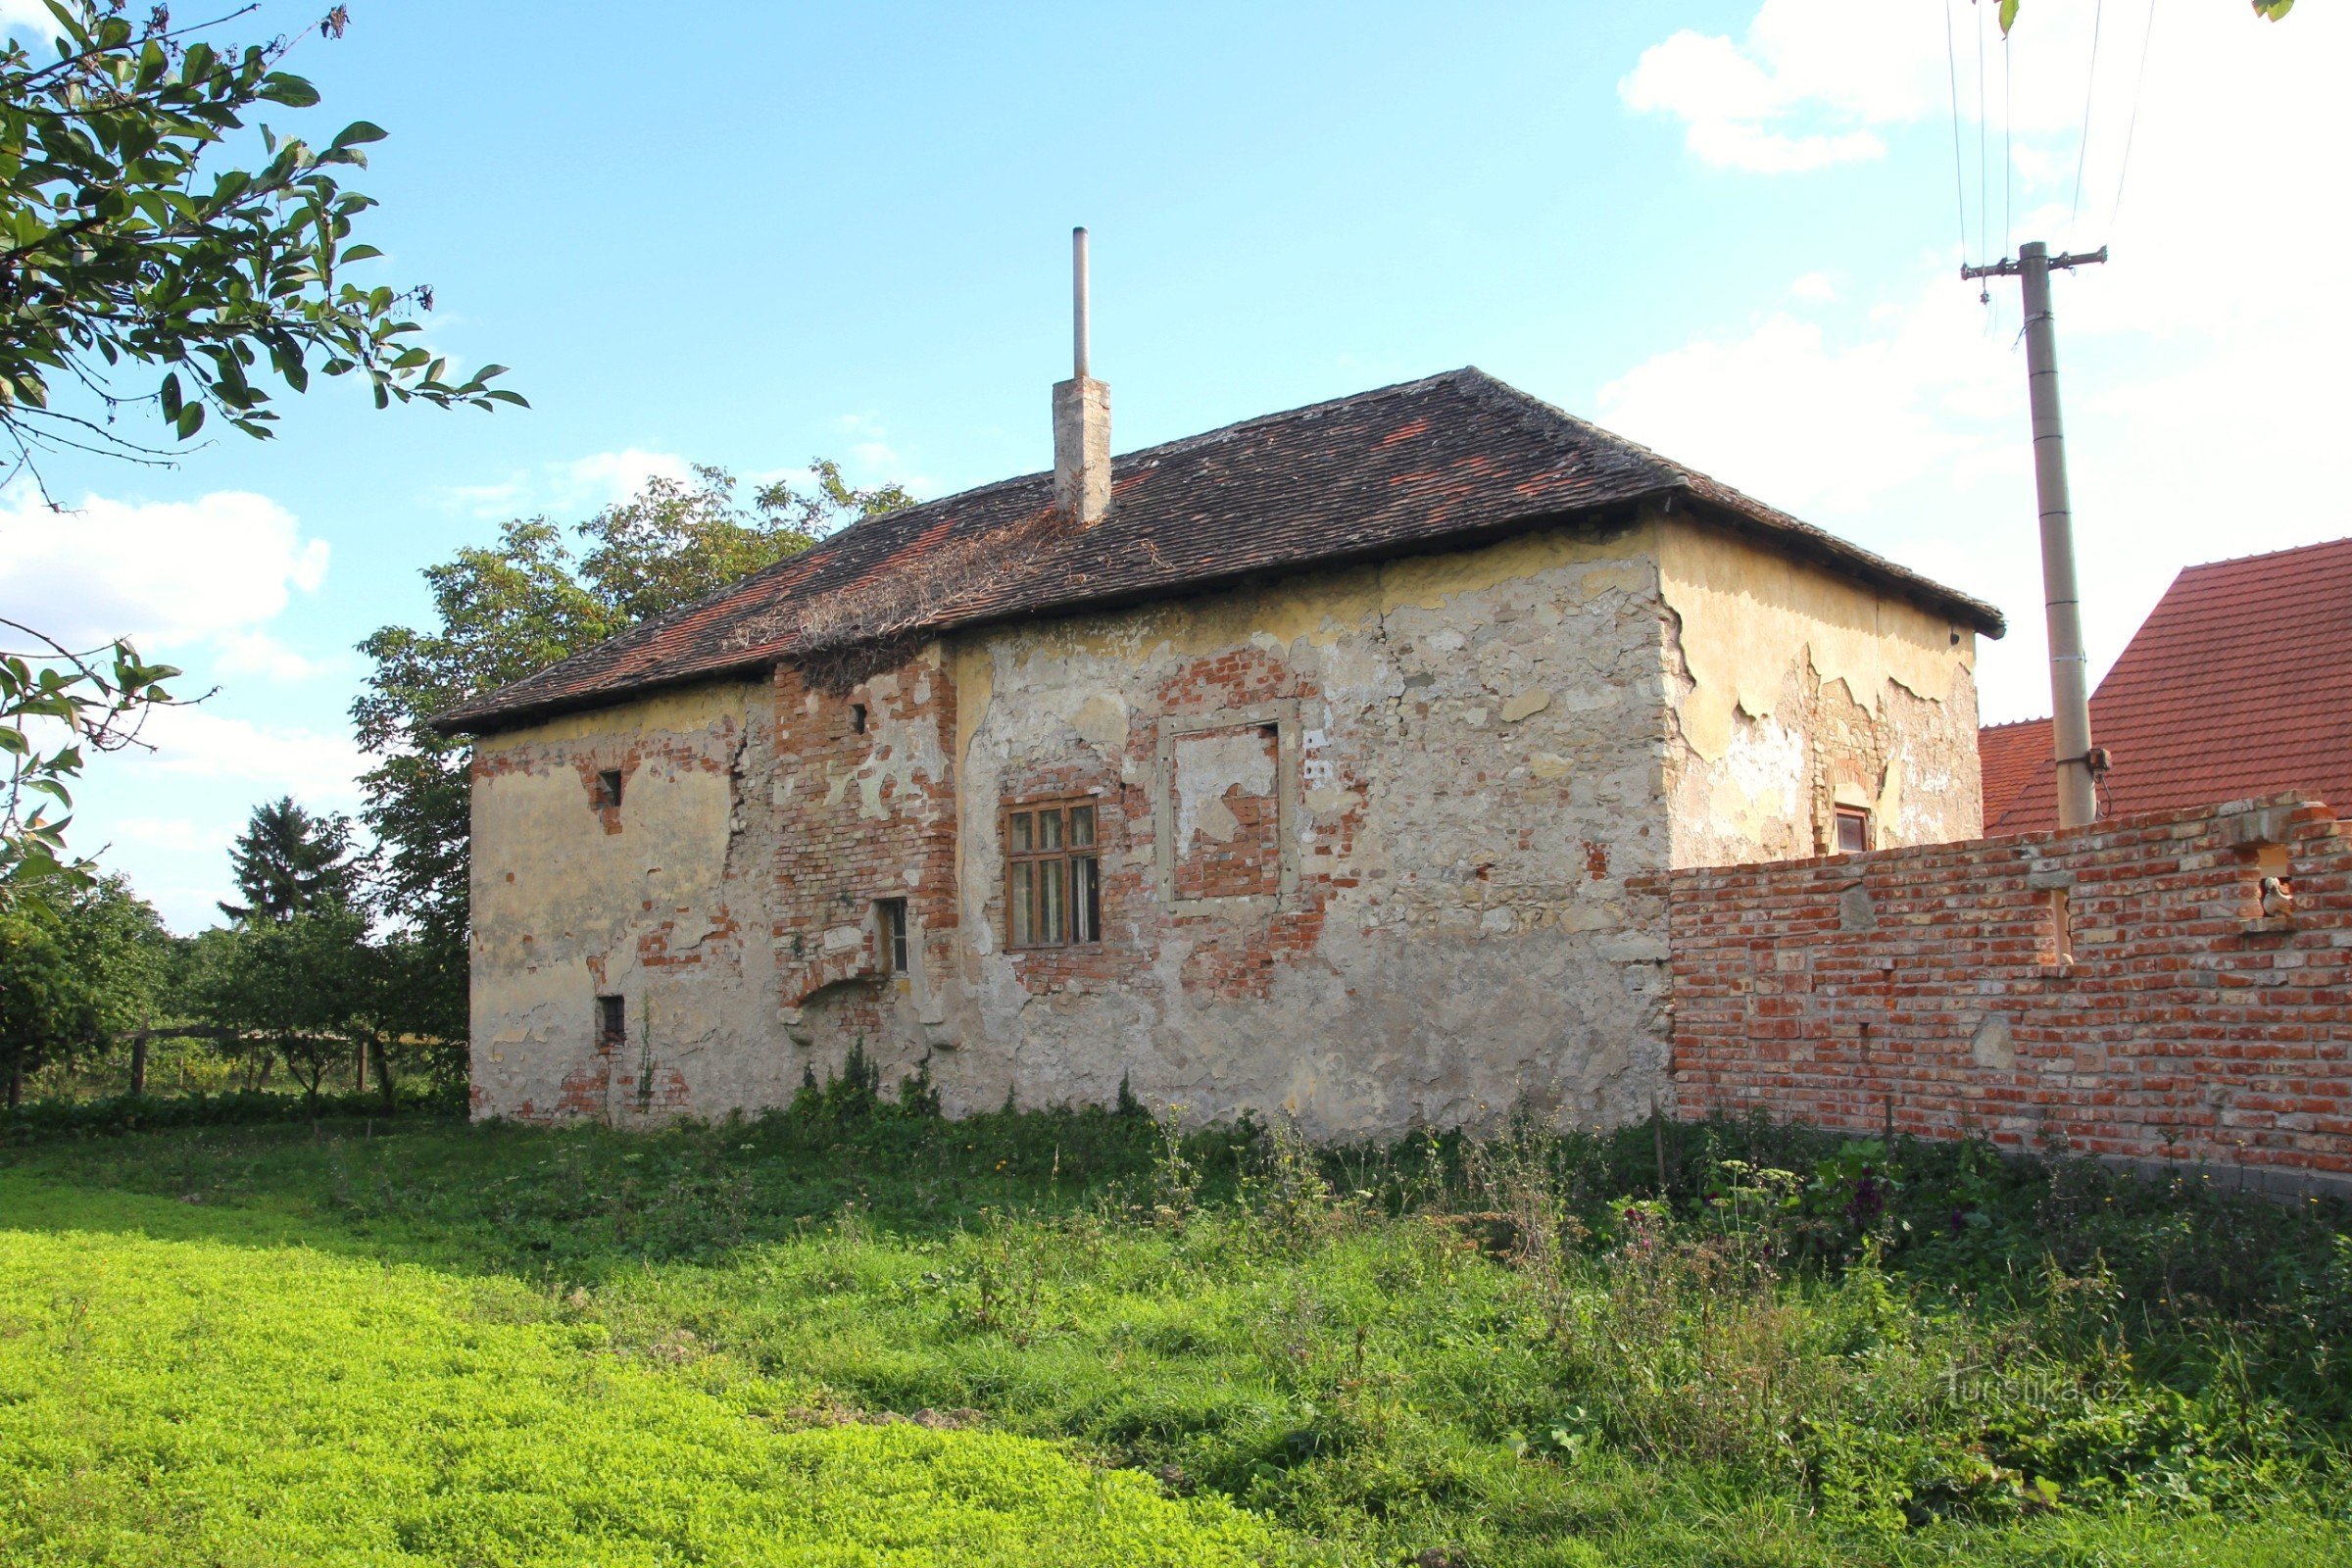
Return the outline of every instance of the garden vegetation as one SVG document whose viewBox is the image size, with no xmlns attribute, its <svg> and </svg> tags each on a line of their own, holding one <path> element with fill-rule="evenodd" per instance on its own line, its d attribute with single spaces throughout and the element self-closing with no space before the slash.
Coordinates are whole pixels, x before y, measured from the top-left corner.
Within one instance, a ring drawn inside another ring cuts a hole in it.
<svg viewBox="0 0 2352 1568">
<path fill-rule="evenodd" d="M 1973 1145 L 1885 1147 L 1750 1124 L 1426 1139 L 1392 1149 L 1313 1152 L 1276 1127 L 1179 1132 L 1139 1109 L 941 1117 L 919 1079 L 889 1100 L 863 1065 L 774 1116 L 640 1134 L 467 1125 L 427 1114 L 111 1132 L 90 1106 L 0 1122 L 0 1558 L 13 1563 L 383 1562 L 1650 1564 L 2045 1563 L 2304 1564 L 2352 1558 L 2352 1218 L 2333 1204 L 2240 1198 L 2222 1179 L 2150 1184 L 2061 1157 L 2017 1161 Z"/>
</svg>

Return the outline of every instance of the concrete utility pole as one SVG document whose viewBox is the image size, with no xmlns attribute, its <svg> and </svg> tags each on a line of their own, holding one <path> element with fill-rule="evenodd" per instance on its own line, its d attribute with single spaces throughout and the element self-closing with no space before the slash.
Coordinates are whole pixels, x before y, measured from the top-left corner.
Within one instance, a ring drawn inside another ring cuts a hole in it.
<svg viewBox="0 0 2352 1568">
<path fill-rule="evenodd" d="M 2107 250 L 2051 258 L 2042 242 L 2021 245 L 2017 259 L 1961 270 L 1964 280 L 2014 275 L 2021 277 L 2052 692 L 2058 824 L 2062 829 L 2084 825 L 2096 819 L 2096 777 L 2106 769 L 2106 754 L 2093 746 L 2087 704 L 2086 659 L 2082 644 L 2049 279 L 2049 271 L 2107 261 Z"/>
</svg>

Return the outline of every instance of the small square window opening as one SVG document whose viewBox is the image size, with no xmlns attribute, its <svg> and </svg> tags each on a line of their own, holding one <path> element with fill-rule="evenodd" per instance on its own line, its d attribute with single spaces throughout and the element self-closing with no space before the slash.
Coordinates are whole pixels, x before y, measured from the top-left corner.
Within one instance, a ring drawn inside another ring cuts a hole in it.
<svg viewBox="0 0 2352 1568">
<path fill-rule="evenodd" d="M 905 975 L 910 973 L 907 906 L 906 900 L 894 898 L 875 901 L 878 958 L 881 972 L 886 975 Z"/>
<path fill-rule="evenodd" d="M 1872 819 L 1869 810 L 1849 808 L 1838 808 L 1836 812 L 1836 852 L 1839 854 L 1863 853 L 1873 848 Z"/>
<path fill-rule="evenodd" d="M 616 769 L 600 771 L 598 805 L 600 808 L 616 809 L 621 804 L 623 785 L 623 773 Z"/>
<path fill-rule="evenodd" d="M 1034 948 L 1095 943 L 1101 941 L 1101 885 L 1096 806 L 1089 802 L 1026 806 L 1005 814 L 1007 936 L 1010 948 Z"/>
<path fill-rule="evenodd" d="M 597 1048 L 599 1052 L 615 1052 L 626 1043 L 626 1020 L 625 1000 L 619 996 L 600 996 L 596 1000 Z"/>
</svg>

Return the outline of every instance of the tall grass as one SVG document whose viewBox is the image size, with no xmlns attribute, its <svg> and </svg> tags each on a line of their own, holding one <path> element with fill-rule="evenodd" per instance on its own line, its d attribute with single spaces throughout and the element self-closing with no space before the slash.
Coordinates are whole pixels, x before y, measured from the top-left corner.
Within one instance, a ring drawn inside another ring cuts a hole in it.
<svg viewBox="0 0 2352 1568">
<path fill-rule="evenodd" d="M 2239 1199 L 2219 1182 L 2137 1183 L 2075 1161 L 2009 1161 L 1977 1147 L 1866 1144 L 1754 1122 L 1565 1136 L 1533 1128 L 1320 1152 L 1278 1125 L 1186 1131 L 1144 1115 L 1034 1111 L 945 1122 L 873 1094 L 815 1088 L 791 1114 L 635 1135 L 456 1125 L 367 1137 L 368 1129 L 220 1128 L 44 1144 L 0 1155 L 0 1214 L 18 1227 L 106 1229 L 310 1249 L 502 1280 L 607 1335 L 614 1353 L 667 1377 L 722 1366 L 795 1392 L 796 1421 L 932 1411 L 1013 1435 L 1069 1443 L 1171 1495 L 1226 1498 L 1265 1520 L 1274 1557 L 1365 1563 L 2307 1562 L 2351 1553 L 2352 1244 L 2340 1209 Z"/>
</svg>

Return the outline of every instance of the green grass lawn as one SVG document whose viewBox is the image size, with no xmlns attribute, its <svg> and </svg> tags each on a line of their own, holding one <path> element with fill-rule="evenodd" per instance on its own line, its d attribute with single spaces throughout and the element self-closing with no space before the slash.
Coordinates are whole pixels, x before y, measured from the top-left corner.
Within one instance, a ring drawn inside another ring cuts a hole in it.
<svg viewBox="0 0 2352 1568">
<path fill-rule="evenodd" d="M 2079 1165 L 2011 1166 L 1965 1148 L 1876 1151 L 1766 1128 L 1678 1130 L 1662 1202 L 1651 1138 L 1448 1142 L 1317 1158 L 1259 1134 L 1170 1141 L 1146 1119 L 1035 1113 L 951 1123 L 835 1106 L 641 1137 L 436 1123 L 193 1128 L 0 1148 L 0 1561 L 11 1563 L 1729 1563 L 2307 1564 L 2352 1558 L 2352 1246 L 2342 1212 L 2116 1181 Z"/>
</svg>

